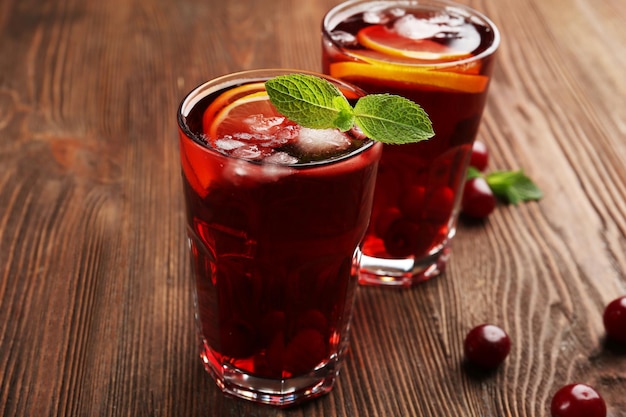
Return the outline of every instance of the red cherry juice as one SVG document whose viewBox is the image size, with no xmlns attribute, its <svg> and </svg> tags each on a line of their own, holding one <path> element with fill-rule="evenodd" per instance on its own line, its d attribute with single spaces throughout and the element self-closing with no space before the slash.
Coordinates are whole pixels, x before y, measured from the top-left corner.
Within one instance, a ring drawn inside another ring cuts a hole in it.
<svg viewBox="0 0 626 417">
<path fill-rule="evenodd" d="M 335 366 L 346 346 L 348 327 L 358 272 L 356 253 L 369 221 L 377 165 L 382 146 L 358 135 L 342 134 L 349 144 L 338 149 L 308 151 L 298 146 L 300 127 L 288 121 L 271 119 L 272 131 L 258 135 L 247 132 L 232 132 L 221 139 L 207 136 L 207 121 L 219 116 L 206 113 L 216 99 L 237 86 L 230 85 L 213 92 L 195 103 L 180 124 L 180 147 L 187 214 L 187 227 L 197 290 L 197 316 L 201 341 L 201 354 L 208 370 L 219 380 L 224 378 L 225 369 L 259 378 L 282 380 L 308 374 L 322 366 Z M 211 147 L 222 139 L 226 144 L 221 150 Z M 234 148 L 233 140 L 246 143 Z M 231 101 L 226 100 L 220 107 L 226 107 Z M 233 155 L 248 155 L 247 160 Z"/>
<path fill-rule="evenodd" d="M 363 246 L 364 257 L 395 259 L 411 258 L 417 261 L 439 254 L 446 255 L 448 242 L 454 234 L 462 189 L 473 142 L 478 129 L 486 99 L 487 88 L 493 65 L 494 53 L 485 53 L 494 43 L 497 35 L 487 26 L 453 11 L 451 18 L 439 12 L 402 2 L 403 7 L 377 1 L 352 13 L 349 5 L 332 17 L 329 12 L 325 21 L 323 44 L 323 60 L 324 72 L 358 86 L 370 93 L 391 93 L 407 97 L 422 106 L 432 121 L 435 136 L 429 140 L 408 145 L 385 145 L 379 167 L 372 218 Z M 453 34 L 443 34 L 435 29 L 436 35 L 419 40 L 407 39 L 413 29 L 428 31 L 438 24 L 437 20 L 453 19 Z M 410 283 L 428 278 L 416 265 L 405 271 Z M 368 271 L 363 271 L 362 283 L 380 283 L 377 278 L 368 278 Z M 417 20 L 431 22 L 422 30 Z M 406 276 L 401 276 L 398 282 L 406 282 Z M 446 267 L 444 262 L 437 267 Z M 388 271 L 392 277 L 395 271 Z"/>
</svg>

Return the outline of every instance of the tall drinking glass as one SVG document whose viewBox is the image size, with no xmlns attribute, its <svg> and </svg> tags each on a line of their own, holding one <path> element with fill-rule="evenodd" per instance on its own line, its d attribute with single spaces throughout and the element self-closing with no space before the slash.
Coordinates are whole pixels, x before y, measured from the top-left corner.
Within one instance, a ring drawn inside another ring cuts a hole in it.
<svg viewBox="0 0 626 417">
<path fill-rule="evenodd" d="M 479 127 L 500 38 L 498 30 L 488 18 L 468 7 L 443 0 L 406 1 L 398 0 L 353 0 L 340 4 L 328 12 L 323 21 L 323 68 L 325 73 L 356 85 L 371 93 L 392 93 L 407 97 L 423 107 L 432 121 L 435 136 L 427 141 L 404 145 L 385 145 L 379 167 L 372 218 L 364 241 L 360 283 L 374 285 L 409 286 L 437 275 L 443 271 L 450 254 L 450 243 L 455 233 L 462 191 L 473 142 Z"/>
<path fill-rule="evenodd" d="M 366 230 L 371 210 L 378 161 L 382 152 L 382 146 L 354 132 L 306 129 L 282 117 L 269 102 L 263 83 L 269 78 L 293 72 L 286 70 L 255 70 L 222 76 L 197 87 L 183 100 L 178 112 L 179 138 L 189 246 L 196 291 L 197 321 L 201 359 L 206 369 L 225 393 L 257 402 L 285 407 L 331 391 L 348 343 L 349 326 L 357 280 L 361 242 Z M 331 79 L 350 100 L 363 96 L 362 90 Z"/>
</svg>

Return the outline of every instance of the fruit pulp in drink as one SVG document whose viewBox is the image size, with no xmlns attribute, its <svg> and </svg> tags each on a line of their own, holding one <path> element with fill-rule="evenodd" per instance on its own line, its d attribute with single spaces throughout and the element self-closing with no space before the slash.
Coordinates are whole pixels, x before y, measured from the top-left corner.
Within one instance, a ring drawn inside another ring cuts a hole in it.
<svg viewBox="0 0 626 417">
<path fill-rule="evenodd" d="M 377 164 L 382 147 L 355 131 L 344 133 L 338 131 L 304 129 L 271 110 L 262 83 L 245 84 L 214 92 L 196 103 L 184 120 L 191 132 L 180 132 L 180 146 L 190 245 L 196 284 L 197 319 L 201 341 L 201 355 L 210 373 L 219 375 L 226 368 L 257 377 L 281 380 L 307 374 L 342 356 L 347 344 L 348 327 L 358 272 L 355 257 L 369 221 Z"/>
<path fill-rule="evenodd" d="M 495 42 L 492 28 L 453 9 L 438 10 L 418 5 L 400 7 L 387 5 L 391 2 L 374 2 L 378 6 L 352 14 L 346 12 L 344 16 L 325 28 L 323 40 L 323 64 L 325 73 L 356 85 L 370 93 L 391 93 L 407 97 L 422 106 L 432 121 L 435 136 L 427 141 L 403 145 L 385 145 L 379 167 L 372 217 L 363 246 L 363 254 L 370 257 L 392 259 L 412 258 L 418 260 L 447 249 L 450 238 L 454 235 L 463 183 L 471 151 L 485 104 L 487 89 L 493 66 L 493 53 L 484 53 Z"/>
</svg>

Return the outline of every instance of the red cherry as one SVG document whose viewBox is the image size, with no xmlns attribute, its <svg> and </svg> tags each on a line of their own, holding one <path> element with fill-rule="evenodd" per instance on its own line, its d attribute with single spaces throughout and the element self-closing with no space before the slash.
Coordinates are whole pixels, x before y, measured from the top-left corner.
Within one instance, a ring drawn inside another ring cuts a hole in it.
<svg viewBox="0 0 626 417">
<path fill-rule="evenodd" d="M 274 310 L 265 314 L 260 320 L 258 325 L 259 327 L 258 332 L 260 341 L 264 346 L 270 343 L 276 334 L 285 332 L 284 331 L 286 321 L 285 312 L 278 310 Z"/>
<path fill-rule="evenodd" d="M 324 336 L 315 329 L 306 328 L 299 331 L 292 339 L 285 348 L 284 359 L 284 366 L 287 371 L 294 375 L 303 374 L 312 370 L 322 361 L 326 358 L 328 349 Z"/>
<path fill-rule="evenodd" d="M 489 324 L 483 324 L 472 329 L 467 335 L 464 342 L 464 350 L 466 358 L 472 363 L 484 368 L 491 369 L 495 368 L 502 363 L 509 353 L 511 345 L 510 338 L 504 330 L 497 326 Z"/>
<path fill-rule="evenodd" d="M 374 226 L 375 233 L 379 236 L 384 236 L 391 225 L 395 221 L 402 217 L 400 210 L 394 207 L 390 207 L 385 209 L 377 215 Z"/>
<path fill-rule="evenodd" d="M 558 390 L 553 397 L 551 403 L 551 413 L 552 417 L 606 417 L 606 405 L 603 399 L 595 389 L 587 385 L 578 383 L 565 386 Z"/>
<path fill-rule="evenodd" d="M 226 356 L 237 358 L 244 358 L 252 355 L 257 348 L 256 344 L 257 340 L 254 330 L 250 324 L 238 319 L 233 319 L 221 326 L 220 331 L 220 341 L 221 345 L 220 352 Z"/>
<path fill-rule="evenodd" d="M 420 230 L 418 225 L 404 218 L 399 218 L 391 223 L 383 237 L 385 248 L 388 254 L 393 257 L 405 257 L 413 254 L 418 251 L 418 247 L 420 243 Z"/>
<path fill-rule="evenodd" d="M 267 364 L 269 375 L 278 376 L 282 376 L 285 350 L 284 332 L 279 332 L 274 334 L 266 349 L 265 359 Z"/>
<path fill-rule="evenodd" d="M 302 329 L 309 328 L 317 330 L 320 334 L 324 335 L 328 334 L 328 321 L 325 315 L 321 311 L 313 309 L 310 309 L 306 311 L 298 318 L 296 326 L 297 328 Z"/>
<path fill-rule="evenodd" d="M 622 297 L 615 299 L 606 306 L 603 316 L 603 320 L 606 332 L 609 338 L 620 343 L 626 344 L 626 296 L 622 296 Z"/>
<path fill-rule="evenodd" d="M 424 186 L 411 186 L 399 197 L 399 208 L 406 217 L 416 220 L 420 217 L 423 207 L 426 190 Z"/>
<path fill-rule="evenodd" d="M 430 222 L 438 224 L 447 224 L 454 207 L 454 200 L 455 196 L 453 191 L 450 187 L 444 186 L 443 187 L 439 187 L 432 190 L 425 196 L 424 219 Z"/>
<path fill-rule="evenodd" d="M 474 141 L 471 154 L 470 165 L 480 171 L 485 171 L 486 167 L 487 168 L 489 157 L 488 149 L 484 143 L 480 141 Z"/>
<path fill-rule="evenodd" d="M 474 177 L 465 182 L 462 200 L 462 212 L 470 217 L 481 218 L 485 218 L 492 213 L 496 206 L 496 199 L 491 189 L 486 181 L 483 177 Z"/>
</svg>

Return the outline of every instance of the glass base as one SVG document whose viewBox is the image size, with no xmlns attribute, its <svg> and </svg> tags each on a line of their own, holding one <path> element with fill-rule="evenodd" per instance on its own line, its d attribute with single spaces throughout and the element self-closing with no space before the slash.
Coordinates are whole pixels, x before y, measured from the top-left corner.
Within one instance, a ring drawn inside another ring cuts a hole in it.
<svg viewBox="0 0 626 417">
<path fill-rule="evenodd" d="M 419 259 L 412 258 L 400 259 L 389 259 L 372 257 L 363 254 L 361 260 L 359 278 L 359 284 L 373 286 L 409 287 L 437 276 L 444 272 L 448 260 L 450 256 L 450 249 L 449 245 L 445 245 L 441 249 L 425 258 Z"/>
<path fill-rule="evenodd" d="M 259 403 L 280 407 L 287 407 L 301 403 L 328 393 L 332 390 L 339 373 L 339 359 L 335 358 L 317 367 L 307 374 L 281 379 L 271 379 L 248 374 L 229 364 L 218 366 L 209 358 L 210 352 L 201 352 L 201 358 L 206 369 L 221 390 L 227 395 Z"/>
</svg>

